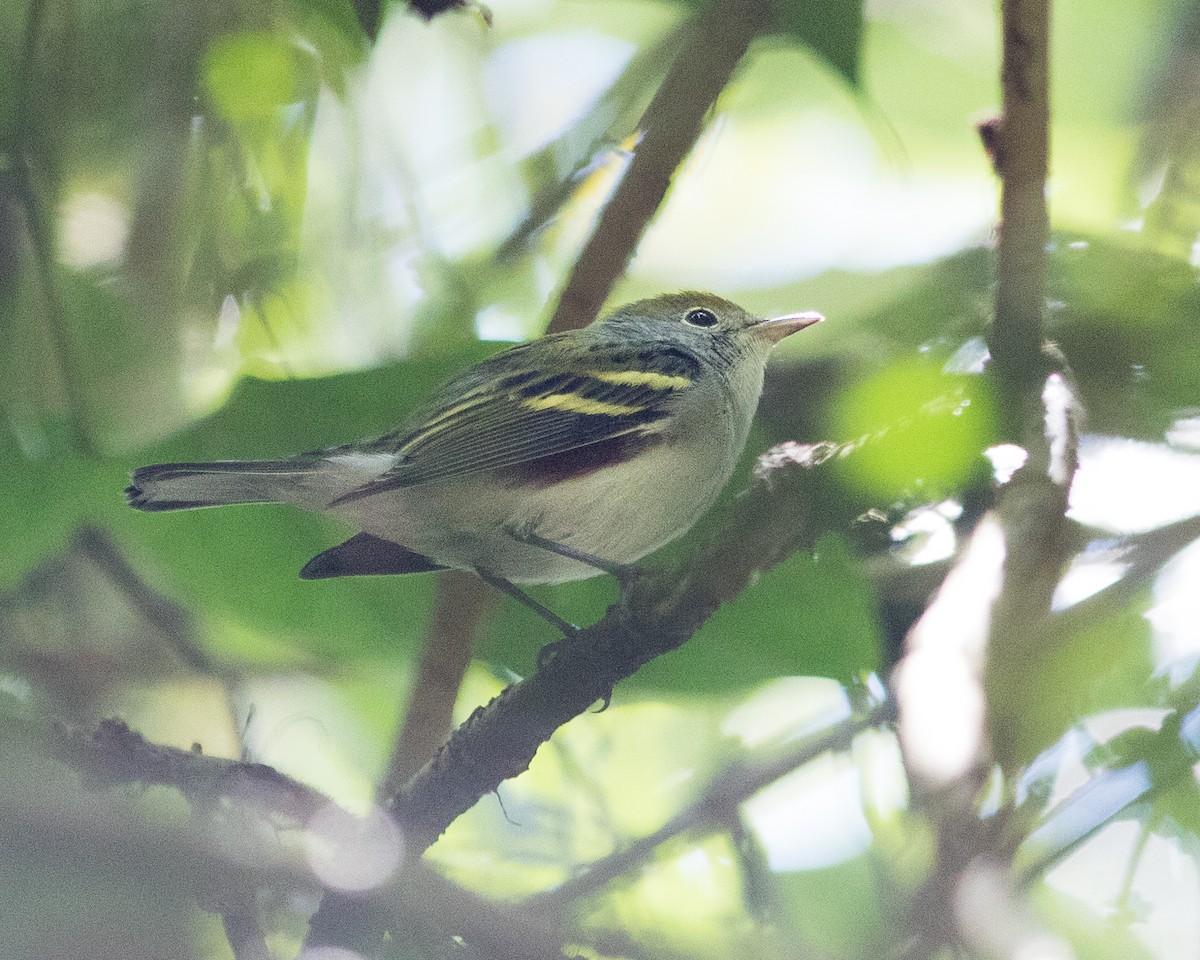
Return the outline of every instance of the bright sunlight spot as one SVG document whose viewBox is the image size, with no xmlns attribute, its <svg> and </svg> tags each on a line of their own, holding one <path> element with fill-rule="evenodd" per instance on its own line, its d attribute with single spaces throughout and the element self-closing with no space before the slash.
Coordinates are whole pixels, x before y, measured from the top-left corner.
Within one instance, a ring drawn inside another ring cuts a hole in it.
<svg viewBox="0 0 1200 960">
<path fill-rule="evenodd" d="M 1121 533 L 1143 532 L 1200 513 L 1200 455 L 1183 453 L 1164 445 L 1130 439 L 1092 435 L 1083 438 L 1080 445 L 1080 463 L 1071 490 L 1069 516 L 1078 522 Z"/>
<path fill-rule="evenodd" d="M 739 738 L 745 747 L 752 748 L 780 738 L 794 739 L 831 725 L 850 716 L 850 704 L 844 688 L 834 680 L 816 677 L 781 677 L 758 690 L 730 713 L 721 724 L 722 733 Z"/>
<path fill-rule="evenodd" d="M 1002 531 L 997 520 L 987 516 L 977 527 L 962 556 L 909 636 L 909 652 L 897 670 L 895 685 L 902 713 L 901 733 L 912 768 L 938 784 L 962 775 L 974 761 L 983 732 L 984 705 L 981 675 L 985 641 L 988 636 L 992 606 L 999 592 L 1006 550 Z"/>
<path fill-rule="evenodd" d="M 847 756 L 826 754 L 760 792 L 743 805 L 744 814 L 762 843 L 771 869 L 782 872 L 817 869 L 841 862 L 862 852 L 871 844 L 871 833 L 863 812 L 859 770 Z"/>
<path fill-rule="evenodd" d="M 321 883 L 339 890 L 364 891 L 382 885 L 394 874 L 403 857 L 403 842 L 401 832 L 389 816 L 377 808 L 361 819 L 352 818 L 336 807 L 330 807 L 315 816 L 309 823 L 304 835 L 306 856 L 313 873 Z"/>
<path fill-rule="evenodd" d="M 1200 590 L 1196 589 L 1200 581 L 1200 543 L 1194 543 L 1167 563 L 1156 577 L 1152 592 L 1154 606 L 1145 614 L 1153 629 L 1153 647 L 1155 662 L 1159 669 L 1166 671 L 1174 683 L 1182 682 L 1192 676 L 1200 659 Z"/>
<path fill-rule="evenodd" d="M 84 269 L 118 264 L 124 255 L 130 224 L 130 211 L 124 203 L 109 195 L 96 192 L 73 194 L 65 201 L 61 215 L 60 256 L 65 263 L 77 269 Z"/>
</svg>

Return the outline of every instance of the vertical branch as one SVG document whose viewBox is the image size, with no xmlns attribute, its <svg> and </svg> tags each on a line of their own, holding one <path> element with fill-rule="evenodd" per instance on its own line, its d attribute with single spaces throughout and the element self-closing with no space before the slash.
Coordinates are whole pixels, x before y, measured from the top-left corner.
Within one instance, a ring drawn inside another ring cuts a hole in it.
<svg viewBox="0 0 1200 960">
<path fill-rule="evenodd" d="M 1045 184 L 1048 171 L 1049 115 L 1049 0 L 1002 0 L 1004 46 L 1002 76 L 1004 112 L 995 159 L 1002 186 L 995 317 L 989 337 L 1006 438 L 1027 450 L 1027 463 L 999 493 L 997 508 L 1005 538 L 1004 584 L 993 611 L 986 672 L 990 733 L 996 759 L 1010 772 L 1028 749 L 1029 698 L 1035 695 L 1045 617 L 1070 550 L 1063 529 L 1069 489 L 1076 465 L 1079 406 L 1064 359 L 1045 346 L 1043 333 L 1048 229 Z"/>
<path fill-rule="evenodd" d="M 1003 117 L 995 158 L 1002 185 L 997 271 L 996 313 L 989 338 L 996 373 L 1006 394 L 1001 400 L 1020 400 L 1045 367 L 1041 352 L 1046 280 L 1045 250 L 1048 239 L 1048 219 L 1045 195 L 1049 156 L 1049 0 L 1004 0 L 1002 7 L 1003 51 L 1002 73 Z M 1003 403 L 1006 409 L 1020 409 L 1024 404 Z"/>
<path fill-rule="evenodd" d="M 549 327 L 552 332 L 584 326 L 596 316 L 616 281 L 624 272 L 647 225 L 664 198 L 675 171 L 698 139 L 706 116 L 758 32 L 767 26 L 773 7 L 772 0 L 714 0 L 697 18 L 691 31 L 645 113 L 641 126 L 643 135 L 631 163 L 580 256 L 562 294 Z"/>
<path fill-rule="evenodd" d="M 913 935 L 902 956 L 931 958 L 950 946 L 968 946 L 976 954 L 1008 960 L 1042 948 L 1047 956 L 1070 956 L 1067 947 L 1042 930 L 1009 874 L 1011 851 L 1002 839 L 1003 816 L 980 820 L 977 803 L 995 761 L 1011 773 L 1025 748 L 1023 723 L 1029 698 L 1037 695 L 1038 650 L 1053 593 L 1068 551 L 1062 527 L 1076 455 L 1076 402 L 1062 359 L 1043 346 L 1048 220 L 1045 197 L 1049 135 L 1049 0 L 1003 0 L 1003 117 L 979 130 L 1002 183 L 995 314 L 989 338 L 1005 438 L 1027 449 L 1026 465 L 999 491 L 996 508 L 982 518 L 954 569 L 907 639 L 907 652 L 895 675 L 901 743 L 916 798 L 936 830 L 936 862 L 910 912 Z"/>
</svg>

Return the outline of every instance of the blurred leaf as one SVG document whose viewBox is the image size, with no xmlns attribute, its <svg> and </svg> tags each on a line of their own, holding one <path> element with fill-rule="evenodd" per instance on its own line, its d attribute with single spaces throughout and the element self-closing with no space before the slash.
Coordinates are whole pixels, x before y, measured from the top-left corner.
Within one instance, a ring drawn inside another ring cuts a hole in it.
<svg viewBox="0 0 1200 960">
<path fill-rule="evenodd" d="M 1016 746 L 1015 755 L 1023 762 L 1029 761 L 1071 727 L 1078 718 L 1115 708 L 1147 706 L 1148 695 L 1146 685 L 1154 669 L 1151 653 L 1151 630 L 1144 614 L 1149 602 L 1142 594 L 1117 612 L 1082 622 L 1067 636 L 1049 633 L 1034 683 L 1020 699 L 1000 706 Z"/>
<path fill-rule="evenodd" d="M 350 65 L 339 61 L 346 55 L 341 51 L 362 51 L 364 34 L 371 40 L 375 39 L 380 20 L 380 0 L 293 0 L 292 6 L 299 18 L 307 35 L 319 37 L 326 42 L 316 43 L 326 65 Z M 335 38 L 341 50 L 332 50 Z M 331 82 L 336 88 L 337 84 L 331 77 Z"/>
<path fill-rule="evenodd" d="M 832 535 L 821 538 L 811 556 L 798 553 L 759 578 L 738 600 L 720 609 L 681 650 L 650 663 L 629 681 L 632 688 L 643 684 L 650 689 L 686 691 L 701 694 L 746 688 L 780 676 L 824 676 L 848 683 L 879 667 L 882 640 L 875 617 L 873 592 L 842 538 Z"/>
<path fill-rule="evenodd" d="M 980 376 L 943 374 L 939 364 L 914 359 L 897 361 L 845 389 L 833 404 L 829 429 L 832 435 L 855 446 L 839 467 L 850 482 L 886 502 L 919 493 L 933 500 L 961 489 L 983 465 L 982 455 L 995 436 L 995 415 L 988 382 Z"/>
<path fill-rule="evenodd" d="M 1101 238 L 1056 243 L 1052 252 L 1053 294 L 1060 306 L 1052 318 L 1051 333 L 1069 359 L 1080 382 L 1091 431 L 1160 439 L 1181 410 L 1195 406 L 1200 390 L 1200 365 L 1191 346 L 1195 336 L 1195 317 L 1200 315 L 1200 291 L 1195 268 L 1174 258 Z"/>
<path fill-rule="evenodd" d="M 884 911 L 889 899 L 889 890 L 879 890 L 881 879 L 868 854 L 826 868 L 777 874 L 780 900 L 788 923 L 802 932 L 808 942 L 839 957 L 878 956 L 881 943 L 893 942 L 899 931 L 886 927 Z"/>
<path fill-rule="evenodd" d="M 739 599 L 721 608 L 680 650 L 650 662 L 622 685 L 622 689 L 711 695 L 744 690 L 778 676 L 823 676 L 849 683 L 880 667 L 882 636 L 876 618 L 873 590 L 841 537 L 832 534 L 820 540 L 812 556 L 798 553 L 758 578 Z M 481 654 L 522 674 L 532 671 L 538 649 L 559 637 L 555 629 L 512 601 L 504 601 L 486 632 Z M 535 588 L 532 593 L 571 623 L 590 624 L 599 618 L 618 593 L 611 578 L 604 576 L 551 588 Z M 676 555 L 680 548 L 670 547 L 663 555 Z M 644 562 L 659 563 L 654 555 Z"/>
<path fill-rule="evenodd" d="M 729 837 L 721 832 L 694 838 L 680 838 L 662 846 L 642 869 L 629 875 L 603 898 L 596 901 L 584 922 L 585 929 L 611 950 L 627 956 L 722 958 L 749 956 L 758 938 L 756 929 L 746 920 L 738 858 Z"/>
<path fill-rule="evenodd" d="M 240 33 L 219 38 L 212 43 L 205 57 L 204 76 L 209 95 L 215 108 L 228 119 L 235 122 L 261 122 L 272 117 L 278 109 L 294 101 L 299 95 L 293 49 L 287 42 L 275 35 L 266 33 Z"/>
<path fill-rule="evenodd" d="M 353 657 L 357 651 L 410 650 L 421 630 L 434 584 L 433 577 L 348 578 L 324 583 L 301 582 L 296 574 L 309 557 L 352 533 L 329 520 L 284 507 L 246 507 L 165 515 L 140 514 L 125 506 L 121 494 L 133 466 L 149 462 L 278 456 L 383 433 L 393 429 L 447 372 L 448 362 L 440 358 L 325 379 L 278 382 L 244 381 L 220 412 L 163 444 L 122 460 L 91 461 L 48 449 L 55 442 L 45 432 L 26 435 L 21 446 L 11 431 L 0 436 L 0 496 L 30 505 L 4 525 L 5 585 L 66 541 L 78 524 L 91 520 L 108 526 L 145 578 L 204 618 L 212 630 L 229 620 L 275 641 L 264 649 L 278 651 L 278 640 L 328 657 Z M 488 348 L 478 346 L 457 355 L 454 365 L 479 359 Z"/>
<path fill-rule="evenodd" d="M 780 0 L 778 5 L 779 31 L 782 36 L 806 46 L 823 59 L 852 85 L 857 86 L 859 82 L 860 57 L 864 26 L 863 0 Z"/>
<path fill-rule="evenodd" d="M 1093 902 L 1086 902 L 1050 884 L 1039 884 L 1032 889 L 1030 894 L 1037 908 L 1038 915 L 1056 931 L 1061 931 L 1075 949 L 1075 955 L 1090 960 L 1162 960 L 1162 955 L 1155 952 L 1138 936 L 1136 928 L 1116 911 L 1098 911 Z"/>
</svg>

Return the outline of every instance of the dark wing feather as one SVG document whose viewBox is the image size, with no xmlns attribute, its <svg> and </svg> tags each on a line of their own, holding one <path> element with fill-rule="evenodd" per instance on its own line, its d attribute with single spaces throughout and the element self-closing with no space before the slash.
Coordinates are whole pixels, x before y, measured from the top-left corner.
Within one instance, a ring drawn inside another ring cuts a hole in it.
<svg viewBox="0 0 1200 960">
<path fill-rule="evenodd" d="M 311 559 L 299 574 L 302 579 L 311 580 L 347 576 L 419 573 L 447 569 L 428 558 L 402 546 L 367 533 L 359 533 L 338 546 L 328 549 Z"/>
<path fill-rule="evenodd" d="M 678 395 L 692 382 L 685 372 L 655 373 L 631 364 L 628 348 L 598 344 L 568 371 L 543 369 L 535 374 L 513 356 L 522 350 L 505 352 L 448 384 L 403 434 L 381 438 L 372 448 L 386 447 L 399 453 L 402 461 L 382 477 L 335 500 L 332 505 L 359 499 L 385 490 L 520 465 L 623 436 L 651 432 L 654 424 L 668 416 Z M 615 369 L 629 372 L 616 382 L 602 377 Z"/>
</svg>

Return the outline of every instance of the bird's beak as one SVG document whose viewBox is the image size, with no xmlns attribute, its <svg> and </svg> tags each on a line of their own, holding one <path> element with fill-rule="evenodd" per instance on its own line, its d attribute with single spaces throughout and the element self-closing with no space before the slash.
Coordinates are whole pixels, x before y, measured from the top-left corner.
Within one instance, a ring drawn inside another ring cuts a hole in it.
<svg viewBox="0 0 1200 960">
<path fill-rule="evenodd" d="M 773 344 L 796 332 L 823 321 L 824 317 L 816 312 L 810 311 L 786 315 L 762 321 L 753 328 L 756 333 Z"/>
</svg>

